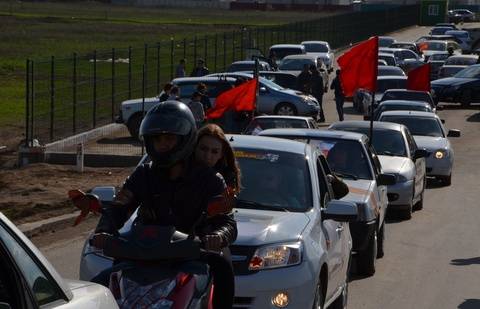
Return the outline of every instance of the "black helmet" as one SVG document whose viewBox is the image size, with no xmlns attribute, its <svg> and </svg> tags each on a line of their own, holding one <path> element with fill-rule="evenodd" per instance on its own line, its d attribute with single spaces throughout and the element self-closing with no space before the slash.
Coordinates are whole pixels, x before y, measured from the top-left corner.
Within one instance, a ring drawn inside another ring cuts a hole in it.
<svg viewBox="0 0 480 309">
<path fill-rule="evenodd" d="M 196 124 L 193 115 L 188 107 L 184 103 L 176 101 L 170 100 L 159 103 L 154 106 L 145 116 L 140 126 L 139 137 L 144 140 L 146 151 L 155 166 L 160 167 L 168 167 L 186 158 L 191 154 L 196 143 L 197 133 Z M 164 133 L 174 134 L 178 136 L 178 140 L 177 144 L 173 149 L 166 153 L 160 153 L 156 152 L 153 146 L 152 137 Z"/>
</svg>

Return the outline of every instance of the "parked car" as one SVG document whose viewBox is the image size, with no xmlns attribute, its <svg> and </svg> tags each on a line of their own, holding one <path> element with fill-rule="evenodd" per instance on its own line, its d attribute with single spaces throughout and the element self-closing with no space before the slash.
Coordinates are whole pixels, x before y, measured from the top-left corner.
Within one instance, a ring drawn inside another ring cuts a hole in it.
<svg viewBox="0 0 480 309">
<path fill-rule="evenodd" d="M 448 53 L 444 52 L 438 52 L 440 53 L 435 53 L 430 56 L 427 62 L 428 63 L 430 64 L 430 79 L 433 80 L 438 79 L 438 76 L 440 68 L 444 65 L 445 61 L 448 57 Z"/>
<path fill-rule="evenodd" d="M 357 220 L 357 206 L 350 202 L 334 200 L 337 196 L 330 183 L 328 165 L 322 154 L 313 147 L 294 141 L 261 137 L 232 135 L 227 137 L 234 149 L 242 174 L 242 189 L 237 198 L 235 213 L 238 230 L 237 240 L 230 247 L 235 278 L 235 308 L 283 308 L 320 308 L 331 305 L 337 308 L 345 308 L 348 296 L 348 275 L 352 244 L 348 222 Z M 82 255 L 81 266 L 81 278 L 90 278 L 113 262 L 97 251 L 92 251 L 87 239 Z M 129 231 L 136 216 L 136 211 L 122 228 L 121 232 Z M 142 161 L 149 160 L 145 155 Z"/>
<path fill-rule="evenodd" d="M 406 76 L 405 72 L 400 68 L 399 67 L 389 66 L 378 66 L 378 71 L 377 76 Z"/>
<path fill-rule="evenodd" d="M 453 23 L 436 23 L 435 26 L 438 27 L 448 27 L 452 29 L 453 30 L 459 30 L 455 24 Z"/>
<path fill-rule="evenodd" d="M 252 71 L 255 69 L 255 61 L 249 60 L 245 60 L 243 61 L 237 61 L 232 63 L 226 70 L 228 72 Z M 263 61 L 259 61 L 259 70 L 264 71 L 270 71 L 271 69 L 270 65 L 267 62 Z"/>
<path fill-rule="evenodd" d="M 385 111 L 400 110 L 406 110 L 421 111 L 430 112 L 434 113 L 435 112 L 432 108 L 428 102 L 420 101 L 395 100 L 394 100 L 388 100 L 384 101 L 381 101 L 376 108 L 374 112 L 373 120 L 378 120 L 379 115 Z M 364 117 L 364 120 L 370 120 L 370 115 L 366 116 L 368 117 Z"/>
<path fill-rule="evenodd" d="M 333 52 L 330 47 L 329 43 L 324 41 L 304 41 L 300 43 L 305 47 L 307 54 L 320 58 L 325 65 L 328 70 L 332 70 L 335 62 L 335 56 Z"/>
<path fill-rule="evenodd" d="M 385 92 L 380 101 L 381 102 L 392 100 L 418 101 L 425 102 L 429 104 L 434 112 L 436 111 L 436 105 L 432 96 L 430 92 L 424 91 L 419 91 L 403 89 L 390 89 Z"/>
<path fill-rule="evenodd" d="M 439 68 L 437 78 L 440 79 L 454 76 L 456 74 L 467 67 L 468 66 L 458 65 L 446 65 L 444 64 Z"/>
<path fill-rule="evenodd" d="M 397 66 L 398 64 L 396 59 L 394 55 L 389 53 L 385 53 L 379 52 L 378 57 L 379 60 L 384 60 L 387 64 L 389 66 Z"/>
<path fill-rule="evenodd" d="M 451 30 L 451 27 L 440 26 L 436 26 L 430 30 L 429 34 L 432 35 L 442 35 L 446 34 L 447 31 Z"/>
<path fill-rule="evenodd" d="M 259 93 L 257 105 L 257 112 L 261 114 L 300 116 L 310 116 L 317 117 L 320 109 L 318 102 L 313 96 L 305 94 L 299 91 L 290 89 L 286 89 L 260 76 L 259 81 Z M 234 72 L 232 73 L 217 73 L 209 75 L 210 78 L 222 79 L 226 77 L 229 78 L 236 78 L 240 77 L 248 79 L 253 79 L 253 74 L 241 72 Z"/>
<path fill-rule="evenodd" d="M 284 57 L 279 67 L 279 71 L 289 72 L 297 76 L 300 74 L 303 69 L 304 65 L 315 65 L 319 70 L 323 80 L 325 91 L 328 89 L 329 83 L 329 73 L 321 62 L 317 57 L 306 54 L 307 55 L 292 55 Z"/>
<path fill-rule="evenodd" d="M 422 42 L 429 41 L 451 41 L 455 42 L 460 43 L 460 42 L 456 37 L 452 35 L 448 35 L 444 34 L 445 35 L 427 35 L 419 37 L 415 42 L 417 44 L 417 48 Z"/>
<path fill-rule="evenodd" d="M 461 48 L 458 43 L 450 41 L 426 41 L 419 44 L 419 48 L 422 53 L 423 53 L 425 61 L 428 61 L 430 56 L 433 54 L 440 52 L 446 52 L 450 46 L 454 51 L 454 54 L 461 54 L 462 52 Z"/>
<path fill-rule="evenodd" d="M 277 45 L 272 45 L 269 49 L 269 54 L 274 53 L 276 58 L 277 64 L 278 65 L 280 64 L 284 57 L 291 55 L 304 54 L 306 54 L 306 50 L 304 46 L 300 44 L 275 44 Z"/>
<path fill-rule="evenodd" d="M 273 82 L 278 85 L 279 85 L 284 88 L 293 89 L 297 88 L 297 78 L 298 77 L 293 74 L 288 72 L 272 71 L 260 71 L 259 74 L 262 77 Z M 253 74 L 253 70 L 252 72 L 248 72 Z"/>
<path fill-rule="evenodd" d="M 216 97 L 221 93 L 231 88 L 235 83 L 235 78 L 230 78 L 220 79 L 217 77 L 205 77 L 193 77 L 177 78 L 171 81 L 171 83 L 180 88 L 180 101 L 187 103 L 191 100 L 191 96 L 196 90 L 197 84 L 202 83 L 207 86 L 207 94 L 212 104 L 214 106 Z M 116 120 L 117 123 L 122 123 L 126 125 L 131 136 L 137 139 L 141 121 L 142 121 L 144 112 L 148 112 L 153 106 L 160 102 L 159 97 L 163 94 L 163 90 L 158 97 L 145 98 L 145 101 L 141 98 L 123 101 L 120 108 L 119 115 Z"/>
<path fill-rule="evenodd" d="M 415 141 L 419 148 L 425 148 L 430 154 L 426 160 L 426 166 L 427 176 L 434 177 L 441 181 L 445 185 L 450 186 L 453 167 L 454 157 L 454 152 L 447 137 L 460 137 L 460 130 L 451 130 L 447 131 L 443 125 L 439 116 L 433 113 L 414 111 L 388 111 L 380 114 L 379 121 L 384 121 L 397 123 L 405 125 L 414 137 Z"/>
<path fill-rule="evenodd" d="M 243 133 L 247 135 L 256 135 L 260 132 L 267 129 L 280 128 L 303 128 L 314 129 L 318 128 L 318 127 L 315 121 L 312 117 L 288 116 L 272 116 L 258 116 L 251 120 L 247 127 Z"/>
<path fill-rule="evenodd" d="M 455 55 L 449 57 L 445 59 L 445 64 L 443 65 L 453 65 L 468 66 L 476 64 L 479 58 L 477 55 Z"/>
<path fill-rule="evenodd" d="M 414 42 L 396 42 L 394 43 L 393 43 L 388 47 L 392 48 L 396 48 L 407 49 L 412 51 L 416 53 L 416 54 L 420 56 L 420 53 L 417 46 Z"/>
<path fill-rule="evenodd" d="M 431 86 L 434 91 L 435 99 L 436 102 L 442 102 L 459 103 L 463 106 L 466 107 L 473 103 L 480 102 L 480 65 L 472 65 L 462 70 L 452 77 L 440 79 L 431 82 Z"/>
<path fill-rule="evenodd" d="M 118 308 L 115 298 L 107 288 L 95 283 L 75 280 L 63 279 L 37 248 L 11 221 L 0 212 L 0 307 L 5 309 L 12 308 L 88 308 L 109 309 Z"/>
<path fill-rule="evenodd" d="M 457 43 L 458 42 L 461 48 L 464 53 L 470 53 L 472 48 L 472 40 L 468 31 L 462 30 L 449 30 L 445 32 L 445 34 L 454 36 L 458 39 Z"/>
<path fill-rule="evenodd" d="M 375 150 L 368 145 L 368 137 L 362 134 L 340 131 L 313 130 L 303 129 L 272 129 L 263 131 L 258 135 L 292 139 L 305 141 L 309 144 L 318 148 L 327 158 L 328 163 L 333 172 L 343 179 L 348 184 L 350 192 L 343 200 L 354 202 L 358 205 L 358 221 L 349 223 L 353 242 L 352 250 L 356 253 L 357 261 L 357 271 L 364 275 L 374 275 L 376 258 L 384 256 L 384 231 L 385 215 L 388 204 L 387 190 L 386 186 L 395 184 L 395 175 L 383 174 L 381 165 Z"/>
<path fill-rule="evenodd" d="M 453 10 L 449 10 L 447 14 L 448 18 L 450 22 L 471 22 L 475 21 L 476 17 L 475 13 L 469 10 L 465 9 L 455 9 Z"/>
<path fill-rule="evenodd" d="M 381 163 L 383 172 L 396 175 L 396 184 L 387 187 L 388 202 L 388 208 L 400 211 L 403 219 L 410 219 L 412 214 L 412 209 L 422 209 L 426 184 L 426 169 L 425 158 L 429 154 L 426 150 L 418 148 L 408 128 L 401 124 L 373 121 L 373 136 L 372 143 L 375 150 Z M 356 132 L 369 136 L 370 132 L 370 122 L 364 121 L 346 121 L 333 123 L 328 129 Z"/>
<path fill-rule="evenodd" d="M 425 63 L 424 60 L 418 59 L 405 59 L 401 65 L 400 64 L 400 68 L 408 75 L 408 73 L 412 70 L 422 66 L 426 64 Z"/>
<path fill-rule="evenodd" d="M 375 102 L 379 102 L 383 96 L 386 91 L 392 89 L 406 89 L 407 83 L 407 77 L 405 76 L 378 76 L 377 79 L 377 84 L 376 91 L 374 99 L 375 99 Z"/>
<path fill-rule="evenodd" d="M 396 64 L 401 68 L 403 64 L 406 59 L 415 59 L 419 61 L 423 61 L 423 59 L 416 53 L 415 52 L 408 49 L 392 48 L 382 48 L 378 50 L 380 51 L 378 52 L 383 53 L 393 54 L 395 58 L 396 62 Z"/>
</svg>

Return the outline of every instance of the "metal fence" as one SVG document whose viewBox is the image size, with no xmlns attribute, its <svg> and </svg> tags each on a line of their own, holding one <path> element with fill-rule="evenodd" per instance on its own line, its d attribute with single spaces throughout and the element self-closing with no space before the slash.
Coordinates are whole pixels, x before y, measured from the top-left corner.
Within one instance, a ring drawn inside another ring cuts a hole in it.
<svg viewBox="0 0 480 309">
<path fill-rule="evenodd" d="M 223 71 L 231 62 L 246 59 L 246 48 L 258 48 L 265 53 L 272 44 L 285 43 L 298 43 L 304 40 L 327 40 L 334 49 L 353 42 L 357 42 L 376 34 L 382 34 L 418 23 L 418 6 L 404 6 L 398 8 L 372 12 L 353 12 L 306 21 L 271 27 L 247 28 L 237 31 L 195 37 L 191 39 L 173 40 L 140 46 L 97 51 L 81 55 L 74 53 L 67 57 L 52 57 L 44 59 L 26 60 L 26 113 L 25 117 L 27 142 L 37 139 L 43 144 L 51 142 L 113 122 L 122 101 L 133 98 L 150 97 L 159 94 L 163 85 L 174 77 L 176 66 L 180 59 L 187 59 L 187 75 L 199 58 L 204 59 L 211 72 Z"/>
</svg>

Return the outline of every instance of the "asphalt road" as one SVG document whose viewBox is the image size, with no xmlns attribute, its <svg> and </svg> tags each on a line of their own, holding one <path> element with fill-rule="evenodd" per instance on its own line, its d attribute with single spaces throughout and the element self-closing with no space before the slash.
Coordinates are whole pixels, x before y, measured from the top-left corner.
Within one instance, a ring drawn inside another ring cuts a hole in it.
<svg viewBox="0 0 480 309">
<path fill-rule="evenodd" d="M 376 274 L 368 278 L 353 278 L 349 290 L 349 308 L 452 308 L 469 309 L 480 308 L 480 217 L 480 195 L 479 191 L 480 165 L 478 158 L 480 151 L 480 139 L 477 135 L 480 130 L 480 106 L 467 110 L 451 106 L 439 113 L 446 121 L 447 128 L 453 128 L 462 130 L 462 137 L 451 139 L 455 152 L 455 162 L 452 183 L 450 187 L 441 187 L 434 182 L 430 182 L 425 195 L 424 209 L 413 214 L 413 218 L 408 221 L 389 221 L 386 227 L 386 240 L 385 257 L 378 261 Z M 69 229 L 35 238 L 34 241 L 63 276 L 69 278 L 78 278 L 80 252 L 86 235 L 95 222 L 92 220 L 80 229 Z M 426 28 L 414 27 L 392 34 L 399 40 L 412 40 L 428 32 Z M 337 121 L 337 117 L 331 92 L 324 99 L 327 121 Z M 346 103 L 346 119 L 359 119 L 351 107 L 351 103 Z"/>
</svg>

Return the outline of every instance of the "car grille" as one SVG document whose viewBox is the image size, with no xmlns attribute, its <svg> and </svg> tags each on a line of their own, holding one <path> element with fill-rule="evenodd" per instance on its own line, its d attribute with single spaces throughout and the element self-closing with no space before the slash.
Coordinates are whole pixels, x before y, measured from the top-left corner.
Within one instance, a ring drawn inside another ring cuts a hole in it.
<svg viewBox="0 0 480 309">
<path fill-rule="evenodd" d="M 249 262 L 254 254 L 257 248 L 256 246 L 238 246 L 234 245 L 230 247 L 232 257 L 232 261 L 234 272 L 236 276 L 247 275 L 253 274 L 259 271 L 252 271 L 248 269 L 249 265 Z"/>
<path fill-rule="evenodd" d="M 253 302 L 254 298 L 252 297 L 235 297 L 234 300 L 234 304 L 232 308 L 235 309 L 245 309 L 250 308 Z"/>
</svg>

